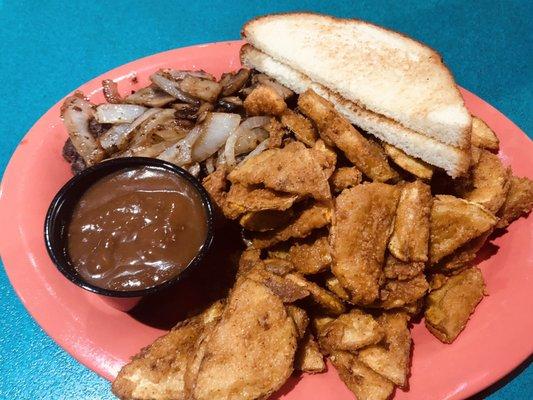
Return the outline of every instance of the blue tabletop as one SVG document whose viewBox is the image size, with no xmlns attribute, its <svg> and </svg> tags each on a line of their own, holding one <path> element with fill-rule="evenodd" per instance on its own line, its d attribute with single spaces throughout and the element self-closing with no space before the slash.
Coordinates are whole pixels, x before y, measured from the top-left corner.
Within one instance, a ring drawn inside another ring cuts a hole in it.
<svg viewBox="0 0 533 400">
<path fill-rule="evenodd" d="M 383 1 L 301 1 L 272 0 L 268 2 L 240 1 L 108 1 L 28 1 L 0 0 L 0 71 L 3 81 L 0 90 L 0 107 L 3 121 L 0 125 L 0 171 L 4 170 L 15 147 L 32 124 L 51 106 L 66 94 L 88 80 L 112 68 L 147 55 L 182 46 L 238 38 L 241 25 L 254 15 L 291 10 L 309 10 L 341 16 L 365 19 L 408 34 L 438 49 L 454 73 L 459 84 L 479 95 L 504 113 L 529 134 L 533 132 L 532 100 L 533 96 L 533 38 L 532 33 L 533 1 L 485 1 L 439 0 L 389 2 Z M 0 303 L 2 307 L 0 322 L 0 399 L 111 399 L 109 383 L 79 364 L 52 341 L 29 316 L 15 294 L 2 268 L 0 272 Z M 533 368 L 526 362 L 502 381 L 476 397 L 494 400 L 509 399 L 524 399 L 533 397 Z"/>
</svg>

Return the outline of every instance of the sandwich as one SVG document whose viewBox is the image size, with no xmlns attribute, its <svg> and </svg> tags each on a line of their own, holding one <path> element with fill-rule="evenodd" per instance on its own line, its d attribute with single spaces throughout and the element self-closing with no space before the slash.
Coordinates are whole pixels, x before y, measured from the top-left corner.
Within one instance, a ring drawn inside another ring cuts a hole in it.
<svg viewBox="0 0 533 400">
<path fill-rule="evenodd" d="M 268 75 L 299 94 L 311 89 L 334 105 L 337 110 L 354 125 L 411 156 L 443 169 L 453 178 L 467 174 L 470 163 L 470 145 L 472 120 L 452 75 L 437 52 L 421 43 L 400 34 L 366 22 L 352 19 L 342 19 L 308 13 L 292 13 L 259 17 L 246 23 L 242 30 L 242 36 L 248 42 L 241 49 L 241 64 Z"/>
</svg>

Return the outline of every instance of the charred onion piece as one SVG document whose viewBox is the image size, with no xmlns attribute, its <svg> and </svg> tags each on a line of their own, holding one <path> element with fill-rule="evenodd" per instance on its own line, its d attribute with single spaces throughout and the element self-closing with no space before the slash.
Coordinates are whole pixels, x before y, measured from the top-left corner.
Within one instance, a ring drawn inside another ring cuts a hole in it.
<svg viewBox="0 0 533 400">
<path fill-rule="evenodd" d="M 184 103 L 177 103 L 179 104 L 174 104 L 172 107 L 176 110 L 175 113 L 176 118 L 185 119 L 196 119 L 197 117 L 198 110 L 199 108 L 190 104 Z"/>
<path fill-rule="evenodd" d="M 146 108 L 142 106 L 129 104 L 108 104 L 104 103 L 97 106 L 95 116 L 96 121 L 100 123 L 109 123 L 113 124 L 120 123 L 130 123 L 142 115 L 146 110 Z"/>
<path fill-rule="evenodd" d="M 90 102 L 86 100 L 81 92 L 75 92 L 73 95 L 66 98 L 61 108 L 61 116 L 73 145 L 78 153 L 83 159 L 88 166 L 90 166 L 101 161 L 104 156 L 104 152 L 95 138 L 94 138 L 89 129 L 89 122 L 94 116 L 93 106 Z"/>
<path fill-rule="evenodd" d="M 245 85 L 249 78 L 251 73 L 250 69 L 242 68 L 236 73 L 227 73 L 223 74 L 220 83 L 223 87 L 222 96 L 229 96 L 234 94 L 240 90 Z"/>
<path fill-rule="evenodd" d="M 118 87 L 117 83 L 110 79 L 107 79 L 102 81 L 103 94 L 107 102 L 113 104 L 117 103 L 121 103 L 124 101 L 123 100 L 118 91 Z"/>
<path fill-rule="evenodd" d="M 124 102 L 131 104 L 135 104 L 150 107 L 162 107 L 167 104 L 175 101 L 175 97 L 170 95 L 155 85 L 150 85 L 150 86 L 140 89 L 126 98 Z"/>
<path fill-rule="evenodd" d="M 182 80 L 189 76 L 205 79 L 212 81 L 216 80 L 214 76 L 202 70 L 193 71 L 189 70 L 182 70 L 166 69 L 161 70 L 175 80 Z"/>
<path fill-rule="evenodd" d="M 236 96 L 231 96 L 229 97 L 224 97 L 218 100 L 217 105 L 219 107 L 223 109 L 223 111 L 228 112 L 236 112 L 241 110 L 243 106 L 243 100 Z"/>
<path fill-rule="evenodd" d="M 154 84 L 155 84 L 167 93 L 179 100 L 183 102 L 199 106 L 201 101 L 183 92 L 180 88 L 180 82 L 175 81 L 170 79 L 166 76 L 160 71 L 151 75 L 150 78 Z"/>
<path fill-rule="evenodd" d="M 233 132 L 238 128 L 241 118 L 238 114 L 222 113 L 210 112 L 201 125 L 202 129 L 202 132 L 193 149 L 192 156 L 193 161 L 198 162 L 204 161 L 206 159 L 217 152 L 224 144 Z"/>
</svg>

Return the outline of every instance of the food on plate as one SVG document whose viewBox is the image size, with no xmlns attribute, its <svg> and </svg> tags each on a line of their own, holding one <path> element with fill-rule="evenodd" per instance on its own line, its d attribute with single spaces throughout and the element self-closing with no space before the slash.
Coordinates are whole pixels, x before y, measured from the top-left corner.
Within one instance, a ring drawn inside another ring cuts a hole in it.
<svg viewBox="0 0 533 400">
<path fill-rule="evenodd" d="M 354 304 L 365 305 L 371 304 L 378 298 L 380 282 L 383 274 L 383 263 L 388 240 L 393 228 L 393 223 L 399 196 L 399 191 L 396 187 L 377 182 L 357 186 L 343 191 L 335 200 L 335 214 L 330 235 L 333 259 L 331 270 L 341 284 L 350 294 L 351 300 Z"/>
<path fill-rule="evenodd" d="M 358 358 L 362 363 L 400 387 L 406 386 L 407 382 L 407 376 L 409 372 L 409 362 L 411 350 L 411 338 L 408 326 L 408 317 L 405 313 L 399 312 L 394 313 L 385 313 L 378 317 L 378 321 L 385 334 L 383 342 L 362 349 L 359 353 Z"/>
<path fill-rule="evenodd" d="M 319 333 L 319 340 L 321 348 L 325 350 L 329 353 L 339 350 L 346 351 L 356 351 L 364 347 L 375 344 L 381 341 L 384 336 L 384 332 L 379 323 L 369 314 L 357 309 L 353 309 L 349 312 L 341 315 L 336 319 L 328 323 Z"/>
<path fill-rule="evenodd" d="M 329 356 L 333 364 L 336 368 L 341 379 L 346 385 L 355 395 L 358 400 L 388 400 L 394 391 L 394 384 L 389 380 L 362 363 L 357 355 L 351 353 L 340 351 L 336 351 Z"/>
<path fill-rule="evenodd" d="M 292 373 L 296 348 L 297 334 L 294 322 L 280 299 L 265 286 L 244 276 L 238 280 L 227 301 L 227 305 L 219 321 L 201 344 L 202 350 L 196 353 L 194 377 L 190 390 L 190 397 L 198 400 L 223 398 L 246 399 L 254 399 L 265 398 L 281 387 Z"/>
<path fill-rule="evenodd" d="M 188 362 L 193 356 L 197 340 L 205 330 L 209 330 L 217 323 L 221 316 L 225 305 L 220 301 L 215 303 L 202 313 L 179 323 L 169 332 L 144 349 L 129 362 L 120 372 L 113 383 L 112 388 L 114 394 L 121 399 L 152 400 L 174 399 L 183 400 L 187 398 L 185 391 L 185 372 Z"/>
<path fill-rule="evenodd" d="M 204 203 L 199 192 L 191 183 L 181 176 L 166 170 L 147 166 L 117 171 L 98 180 L 82 194 L 74 209 L 68 228 L 68 251 L 75 269 L 86 282 L 102 288 L 123 291 L 146 289 L 162 283 L 178 275 L 193 261 L 204 245 L 207 237 L 208 218 Z"/>
<path fill-rule="evenodd" d="M 427 298 L 427 304 L 425 312 L 425 322 L 427 327 L 437 338 L 445 343 L 451 343 L 465 327 L 468 320 L 478 304 L 484 296 L 485 286 L 481 272 L 477 267 L 472 267 L 456 275 L 447 278 L 441 286 L 430 292 Z"/>
<path fill-rule="evenodd" d="M 338 111 L 353 124 L 412 156 L 446 170 L 453 177 L 466 174 L 469 164 L 470 133 L 472 121 L 451 73 L 442 62 L 440 55 L 433 50 L 410 38 L 363 21 L 340 19 L 328 16 L 305 13 L 260 16 L 246 23 L 241 31 L 248 44 L 241 49 L 241 60 L 245 66 L 262 71 L 299 94 L 311 89 L 335 105 Z"/>
<path fill-rule="evenodd" d="M 431 215 L 430 246 L 429 251 L 431 264 L 437 262 L 471 240 L 476 238 L 494 227 L 497 221 L 496 217 L 481 205 L 449 195 L 437 195 L 434 200 Z"/>
<path fill-rule="evenodd" d="M 417 180 L 403 186 L 400 194 L 393 231 L 389 241 L 388 248 L 392 255 L 405 262 L 425 262 L 428 258 L 428 248 L 430 225 L 430 215 L 432 202 L 431 189 L 428 185 Z"/>
<path fill-rule="evenodd" d="M 476 147 L 493 151 L 499 151 L 499 140 L 496 135 L 485 122 L 481 119 L 477 117 L 473 116 L 472 119 L 472 123 L 471 144 Z"/>
<path fill-rule="evenodd" d="M 359 400 L 388 399 L 396 387 L 407 388 L 412 344 L 409 324 L 425 314 L 427 329 L 442 341 L 451 344 L 463 329 L 484 293 L 483 277 L 474 264 L 477 256 L 496 230 L 504 227 L 533 208 L 533 180 L 516 177 L 494 152 L 499 148 L 498 138 L 482 120 L 468 113 L 452 76 L 436 52 L 404 36 L 364 22 L 302 13 L 260 17 L 245 24 L 242 34 L 247 41 L 239 54 L 244 67 L 217 78 L 204 71 L 154 70 L 147 85 L 131 94 L 120 94 L 116 83 L 107 79 L 102 85 L 107 103 L 95 105 L 78 93 L 66 99 L 62 113 L 69 136 L 62 152 L 75 173 L 104 159 L 133 156 L 155 157 L 176 164 L 199 178 L 216 205 L 219 220 L 240 230 L 246 248 L 241 254 L 229 296 L 215 307 L 218 313 L 205 324 L 208 312 L 182 323 L 135 358 L 120 374 L 113 388 L 122 399 L 174 398 L 207 399 L 264 399 L 281 387 L 294 370 L 318 374 L 326 369 L 324 357 L 329 357 L 344 382 Z"/>
</svg>

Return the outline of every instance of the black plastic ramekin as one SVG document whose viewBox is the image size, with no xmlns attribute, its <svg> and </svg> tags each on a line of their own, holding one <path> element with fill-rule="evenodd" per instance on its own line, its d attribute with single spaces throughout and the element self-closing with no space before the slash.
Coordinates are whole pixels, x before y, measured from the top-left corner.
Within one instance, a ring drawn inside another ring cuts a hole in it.
<svg viewBox="0 0 533 400">
<path fill-rule="evenodd" d="M 48 253 L 58 270 L 69 280 L 84 289 L 97 294 L 106 302 L 114 307 L 123 311 L 127 311 L 134 307 L 144 296 L 155 294 L 170 287 L 185 277 L 193 270 L 200 265 L 202 260 L 211 247 L 214 238 L 213 229 L 214 211 L 209 195 L 197 179 L 185 170 L 171 163 L 157 159 L 141 157 L 128 157 L 114 159 L 102 162 L 86 169 L 69 180 L 60 190 L 51 202 L 46 216 L 44 228 L 44 238 Z M 84 280 L 77 272 L 70 258 L 68 248 L 68 229 L 74 208 L 85 191 L 96 182 L 104 177 L 117 171 L 143 167 L 148 167 L 164 170 L 175 174 L 187 180 L 196 190 L 200 196 L 207 218 L 207 233 L 205 242 L 196 256 L 183 271 L 174 277 L 155 286 L 149 288 L 131 291 L 110 290 L 96 286 Z"/>
</svg>

